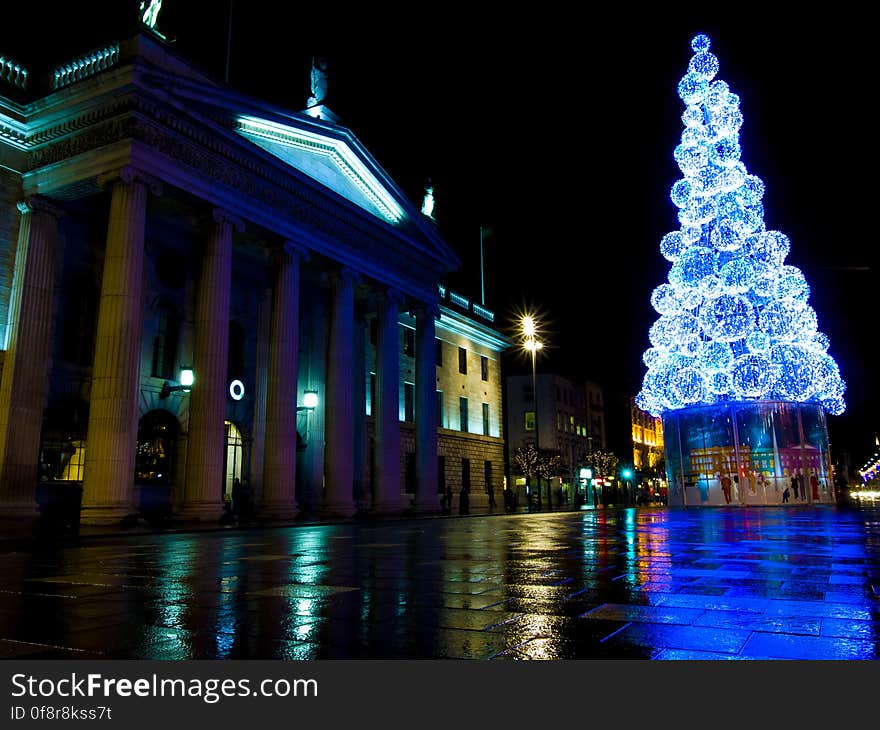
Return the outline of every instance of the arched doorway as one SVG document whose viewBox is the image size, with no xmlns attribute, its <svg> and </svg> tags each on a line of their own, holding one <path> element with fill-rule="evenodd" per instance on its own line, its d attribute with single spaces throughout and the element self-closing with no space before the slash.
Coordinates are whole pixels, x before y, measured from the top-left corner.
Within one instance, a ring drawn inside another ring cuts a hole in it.
<svg viewBox="0 0 880 730">
<path fill-rule="evenodd" d="M 171 501 L 171 492 L 176 460 L 176 448 L 180 425 L 174 415 L 162 408 L 147 413 L 139 420 L 135 470 L 136 500 L 141 512 L 147 515 L 167 513 L 170 509 Z"/>
<path fill-rule="evenodd" d="M 242 467 L 244 455 L 244 442 L 241 430 L 232 421 L 224 421 L 226 448 L 226 460 L 225 475 L 223 485 L 223 501 L 229 503 L 232 498 L 232 492 L 234 480 L 242 480 Z"/>
<path fill-rule="evenodd" d="M 135 483 L 146 484 L 171 486 L 179 426 L 175 417 L 168 411 L 160 409 L 148 412 L 139 420 L 137 450 L 135 468 Z"/>
</svg>

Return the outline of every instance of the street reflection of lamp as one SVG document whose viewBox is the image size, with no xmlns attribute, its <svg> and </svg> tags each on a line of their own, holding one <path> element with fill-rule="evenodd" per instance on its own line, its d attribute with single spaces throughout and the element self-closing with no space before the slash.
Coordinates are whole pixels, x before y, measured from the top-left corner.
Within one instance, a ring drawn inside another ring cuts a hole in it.
<svg viewBox="0 0 880 730">
<path fill-rule="evenodd" d="M 534 410 L 535 446 L 540 458 L 539 433 L 538 405 L 536 375 L 536 360 L 537 352 L 543 348 L 543 344 L 538 338 L 538 327 L 534 317 L 527 314 L 522 317 L 521 324 L 522 347 L 531 354 L 533 396 Z M 541 477 L 538 473 L 538 507 L 541 503 Z"/>
<path fill-rule="evenodd" d="M 159 394 L 159 399 L 166 399 L 171 393 L 180 391 L 189 393 L 194 383 L 194 370 L 189 366 L 182 366 L 179 377 L 178 384 L 172 385 L 169 381 L 165 381 Z"/>
</svg>

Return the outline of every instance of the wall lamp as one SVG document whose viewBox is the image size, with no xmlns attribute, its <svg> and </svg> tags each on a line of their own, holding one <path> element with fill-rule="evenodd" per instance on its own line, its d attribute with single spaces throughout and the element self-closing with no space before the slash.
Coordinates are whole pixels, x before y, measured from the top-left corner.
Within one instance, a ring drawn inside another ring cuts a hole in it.
<svg viewBox="0 0 880 730">
<path fill-rule="evenodd" d="M 317 391 L 313 390 L 307 390 L 304 392 L 303 405 L 296 407 L 297 412 L 314 410 L 317 406 L 319 401 Z"/>
<path fill-rule="evenodd" d="M 165 399 L 173 392 L 181 391 L 185 392 L 189 392 L 194 382 L 194 371 L 191 367 L 187 366 L 181 368 L 178 385 L 171 385 L 169 381 L 165 381 L 159 394 L 159 399 Z"/>
</svg>

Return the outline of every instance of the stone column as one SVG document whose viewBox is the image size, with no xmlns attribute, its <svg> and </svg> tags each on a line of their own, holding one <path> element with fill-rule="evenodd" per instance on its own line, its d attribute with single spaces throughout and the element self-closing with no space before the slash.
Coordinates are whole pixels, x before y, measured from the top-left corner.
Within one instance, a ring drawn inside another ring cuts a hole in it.
<svg viewBox="0 0 880 730">
<path fill-rule="evenodd" d="M 297 450 L 297 395 L 299 340 L 300 252 L 291 242 L 278 254 L 274 287 L 270 330 L 266 417 L 266 445 L 264 456 L 263 493 L 261 511 L 267 518 L 288 519 L 296 515 L 295 483 Z"/>
<path fill-rule="evenodd" d="M 415 360 L 416 480 L 415 507 L 417 511 L 439 511 L 440 507 L 439 496 L 437 491 L 438 447 L 436 408 L 436 366 L 435 317 L 438 309 L 436 304 L 427 304 L 421 306 L 416 313 Z"/>
<path fill-rule="evenodd" d="M 375 484 L 374 509 L 380 512 L 398 512 L 401 507 L 401 448 L 399 418 L 400 385 L 399 366 L 399 305 L 402 299 L 396 291 L 389 290 L 379 304 L 376 350 L 376 401 L 373 405 L 375 436 Z"/>
<path fill-rule="evenodd" d="M 327 367 L 325 421 L 325 483 L 324 510 L 328 515 L 351 516 L 355 511 L 353 499 L 353 289 L 355 275 L 351 270 L 343 269 L 331 280 L 331 305 Z"/>
<path fill-rule="evenodd" d="M 5 355 L 0 386 L 0 517 L 21 517 L 37 515 L 34 491 L 39 479 L 38 467 L 42 422 L 47 394 L 52 321 L 52 306 L 58 238 L 57 225 L 61 210 L 42 198 L 34 197 L 17 204 L 21 215 L 9 312 L 8 346 Z"/>
<path fill-rule="evenodd" d="M 134 460 L 136 451 L 143 309 L 142 305 L 144 238 L 148 186 L 155 195 L 161 193 L 161 186 L 156 180 L 129 166 L 119 172 L 99 179 L 99 185 L 112 184 L 111 200 L 95 346 L 85 458 L 81 521 L 86 524 L 112 524 L 133 511 Z"/>
<path fill-rule="evenodd" d="M 224 422 L 226 414 L 228 349 L 233 228 L 243 231 L 243 223 L 220 209 L 215 209 L 213 215 L 214 227 L 203 256 L 194 323 L 193 369 L 195 378 L 190 395 L 189 435 L 184 499 L 179 516 L 184 519 L 219 520 L 223 512 L 222 494 L 226 455 Z"/>
</svg>

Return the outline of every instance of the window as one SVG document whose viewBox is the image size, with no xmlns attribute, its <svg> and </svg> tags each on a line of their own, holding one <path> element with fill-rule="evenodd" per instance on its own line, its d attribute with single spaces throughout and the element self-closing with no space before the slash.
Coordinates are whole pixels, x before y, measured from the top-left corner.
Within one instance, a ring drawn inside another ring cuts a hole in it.
<svg viewBox="0 0 880 730">
<path fill-rule="evenodd" d="M 404 382 L 404 420 L 407 422 L 414 422 L 414 384 Z"/>
<path fill-rule="evenodd" d="M 88 418 L 88 404 L 83 401 L 73 400 L 61 400 L 45 409 L 41 438 L 39 457 L 39 477 L 41 481 L 81 481 L 83 477 L 86 441 L 85 437 Z"/>
<path fill-rule="evenodd" d="M 435 340 L 435 362 L 438 367 L 442 367 L 443 363 L 443 344 L 441 339 L 437 338 Z"/>
<path fill-rule="evenodd" d="M 487 357 L 481 355 L 481 379 L 484 381 L 488 381 L 489 377 L 489 362 Z"/>
<path fill-rule="evenodd" d="M 571 433 L 575 433 L 575 421 L 574 416 L 569 415 L 569 427 L 568 431 Z"/>
<path fill-rule="evenodd" d="M 460 397 L 460 431 L 464 432 L 468 432 L 468 399 L 465 397 Z"/>
<path fill-rule="evenodd" d="M 459 346 L 458 350 L 459 368 L 459 372 L 462 374 L 467 374 L 467 352 L 465 348 Z"/>
<path fill-rule="evenodd" d="M 470 492 L 471 483 L 470 468 L 470 459 L 466 458 L 462 458 L 462 490 L 468 493 Z"/>
<path fill-rule="evenodd" d="M 562 412 L 557 411 L 557 430 L 562 432 L 563 428 L 563 422 L 564 424 L 563 416 Z"/>
<path fill-rule="evenodd" d="M 489 434 L 489 403 L 482 403 L 482 415 L 483 431 L 483 435 L 488 436 Z"/>
<path fill-rule="evenodd" d="M 444 392 L 439 390 L 437 392 L 437 423 L 438 427 L 443 428 L 445 420 L 444 419 Z"/>
<path fill-rule="evenodd" d="M 168 303 L 159 304 L 157 315 L 157 325 L 153 343 L 153 351 L 151 376 L 170 380 L 177 378 L 176 368 L 177 346 L 180 324 L 180 319 L 174 307 Z"/>
<path fill-rule="evenodd" d="M 403 354 L 412 358 L 415 354 L 414 331 L 408 327 L 403 328 Z"/>
<path fill-rule="evenodd" d="M 535 419 L 535 411 L 526 411 L 524 415 L 524 429 L 527 431 L 534 431 L 536 426 Z"/>
</svg>

